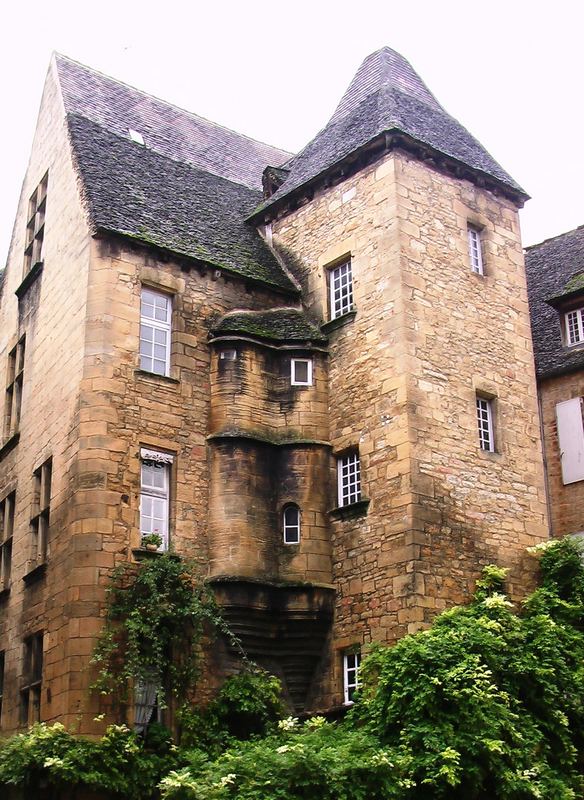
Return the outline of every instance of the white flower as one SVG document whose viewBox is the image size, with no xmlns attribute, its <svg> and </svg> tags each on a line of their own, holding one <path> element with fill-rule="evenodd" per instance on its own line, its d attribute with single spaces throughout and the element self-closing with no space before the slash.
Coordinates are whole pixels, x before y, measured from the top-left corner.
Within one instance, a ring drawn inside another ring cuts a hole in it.
<svg viewBox="0 0 584 800">
<path fill-rule="evenodd" d="M 290 716 L 284 719 L 283 719 L 278 722 L 278 728 L 283 731 L 289 731 L 295 728 L 298 724 L 298 718 Z"/>
</svg>

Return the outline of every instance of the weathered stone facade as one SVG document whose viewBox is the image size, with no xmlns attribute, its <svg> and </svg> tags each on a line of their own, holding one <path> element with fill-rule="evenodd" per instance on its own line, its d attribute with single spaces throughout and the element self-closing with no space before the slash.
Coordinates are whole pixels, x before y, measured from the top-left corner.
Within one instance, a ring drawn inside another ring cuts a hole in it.
<svg viewBox="0 0 584 800">
<path fill-rule="evenodd" d="M 519 598 L 532 580 L 524 549 L 548 536 L 533 359 L 517 212 L 521 189 L 477 150 L 483 173 L 474 181 L 475 165 L 452 168 L 383 138 L 383 147 L 344 171 L 312 185 L 308 195 L 282 199 L 288 169 L 272 170 L 278 211 L 269 211 L 270 196 L 246 227 L 232 197 L 251 215 L 262 196 L 231 182 L 237 161 L 268 164 L 257 143 L 240 140 L 228 159 L 229 176 L 200 172 L 209 150 L 168 154 L 168 138 L 129 147 L 120 109 L 129 106 L 127 128 L 168 123 L 158 101 L 136 96 L 134 105 L 111 101 L 116 124 L 105 125 L 107 85 L 83 107 L 85 89 L 74 88 L 78 66 L 52 64 L 0 298 L 0 379 L 6 382 L 10 351 L 25 335 L 24 387 L 18 435 L 7 438 L 0 451 L 0 501 L 16 492 L 11 576 L 0 599 L 0 648 L 6 656 L 1 728 L 10 732 L 22 724 L 26 637 L 42 632 L 43 662 L 39 719 L 61 721 L 87 734 L 101 732 L 99 699 L 91 693 L 89 660 L 102 624 L 106 583 L 113 567 L 140 558 L 141 454 L 144 448 L 169 457 L 169 546 L 180 556 L 194 559 L 211 583 L 228 620 L 252 657 L 281 676 L 295 709 L 329 707 L 343 703 L 342 655 L 349 649 L 396 638 L 426 625 L 438 611 L 468 598 L 482 566 L 494 561 L 510 567 L 510 593 Z M 172 303 L 170 367 L 167 375 L 140 369 L 141 295 L 144 288 L 163 293 Z M 42 264 L 21 283 L 29 197 L 49 170 Z M 49 462 L 52 467 L 48 552 L 31 572 L 31 532 L 36 524 L 33 473 Z M 131 186 L 132 213 L 114 219 L 101 194 L 102 164 L 110 147 L 118 160 L 129 151 L 133 167 L 119 179 L 121 193 Z M 152 197 L 168 178 L 171 194 L 182 181 L 204 188 L 217 240 L 191 216 L 192 206 L 157 207 Z M 330 322 L 328 277 L 330 269 L 351 257 L 354 307 Z M 356 502 L 344 504 L 337 497 L 337 457 L 358 452 L 362 486 Z M 477 432 L 476 393 L 490 398 L 495 408 L 495 452 L 480 450 Z M 481 230 L 485 275 L 472 272 L 467 241 L 468 225 Z M 283 541 L 283 511 L 291 504 L 299 509 L 299 542 Z M 212 654 L 214 683 L 235 661 L 225 646 Z M 294 385 L 292 359 L 310 362 L 310 381 Z M 205 249 L 172 227 L 182 218 L 190 220 Z M 272 327 L 259 324 L 255 313 L 273 312 Z M 234 134 L 211 130 L 226 148 Z M 382 50 L 399 76 L 407 68 Z M 83 141 L 82 114 L 93 133 Z M 88 71 L 87 84 L 107 80 Z M 87 154 L 94 137 L 102 150 Z M 415 98 L 429 99 L 419 86 Z"/>
</svg>

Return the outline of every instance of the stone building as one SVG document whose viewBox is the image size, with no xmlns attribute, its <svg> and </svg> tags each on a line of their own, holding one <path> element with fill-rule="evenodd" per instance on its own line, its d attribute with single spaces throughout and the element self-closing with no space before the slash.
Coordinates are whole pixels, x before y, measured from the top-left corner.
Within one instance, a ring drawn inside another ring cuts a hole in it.
<svg viewBox="0 0 584 800">
<path fill-rule="evenodd" d="M 470 134 L 444 110 L 406 60 L 386 47 L 365 59 L 329 122 L 299 154 L 293 156 L 206 121 L 57 55 L 51 61 L 0 296 L 0 379 L 6 385 L 0 467 L 2 727 L 7 732 L 35 719 L 58 720 L 91 734 L 99 701 L 90 695 L 88 662 L 102 623 L 105 584 L 114 565 L 142 557 L 142 535 L 159 532 L 163 548 L 196 559 L 212 584 L 226 617 L 252 657 L 281 676 L 295 710 L 327 708 L 351 701 L 362 653 L 372 641 L 390 641 L 426 625 L 438 611 L 468 598 L 482 565 L 495 561 L 509 567 L 511 594 L 520 597 L 531 577 L 525 548 L 548 537 L 540 431 L 518 211 L 527 195 Z"/>
<path fill-rule="evenodd" d="M 530 307 L 545 458 L 550 520 L 552 535 L 559 536 L 584 532 L 584 432 L 582 408 L 584 389 L 584 226 L 527 248 L 526 259 Z"/>
</svg>

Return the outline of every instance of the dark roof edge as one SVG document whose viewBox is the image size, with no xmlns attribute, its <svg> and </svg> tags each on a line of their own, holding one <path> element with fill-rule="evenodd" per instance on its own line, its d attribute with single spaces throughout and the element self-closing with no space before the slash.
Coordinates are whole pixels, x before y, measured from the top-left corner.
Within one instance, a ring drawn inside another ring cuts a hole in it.
<svg viewBox="0 0 584 800">
<path fill-rule="evenodd" d="M 553 241 L 580 230 L 584 230 L 584 223 L 574 228 L 551 237 L 546 238 L 540 242 L 524 247 L 525 251 L 531 250 Z"/>
<path fill-rule="evenodd" d="M 257 285 L 288 296 L 299 297 L 300 290 L 293 288 L 288 289 L 278 284 L 256 278 L 246 276 L 222 264 L 200 259 L 186 253 L 159 245 L 130 232 L 124 232 L 103 226 L 96 226 L 91 233 L 95 237 L 106 235 L 119 237 L 149 248 L 166 255 L 170 255 L 177 259 L 199 268 L 207 270 L 217 270 L 227 273 L 230 278 L 238 280 L 245 284 Z"/>
<path fill-rule="evenodd" d="M 536 381 L 539 383 L 545 380 L 554 378 L 576 372 L 581 372 L 583 368 L 583 364 L 572 364 L 572 365 L 553 368 L 540 371 L 536 370 Z"/>
<path fill-rule="evenodd" d="M 524 191 L 513 188 L 503 181 L 483 171 L 469 165 L 396 128 L 381 133 L 331 166 L 325 169 L 312 178 L 271 203 L 269 198 L 245 219 L 248 223 L 259 224 L 268 218 L 273 219 L 281 209 L 307 191 L 314 191 L 321 182 L 336 171 L 349 167 L 354 168 L 341 175 L 343 179 L 353 174 L 385 153 L 400 149 L 410 152 L 423 160 L 432 160 L 437 168 L 447 172 L 453 172 L 456 177 L 468 179 L 480 186 L 496 189 L 521 208 L 531 196 Z M 365 164 L 358 165 L 359 158 L 368 151 L 374 151 L 375 155 Z M 295 207 L 302 204 L 302 201 L 296 203 Z"/>
</svg>

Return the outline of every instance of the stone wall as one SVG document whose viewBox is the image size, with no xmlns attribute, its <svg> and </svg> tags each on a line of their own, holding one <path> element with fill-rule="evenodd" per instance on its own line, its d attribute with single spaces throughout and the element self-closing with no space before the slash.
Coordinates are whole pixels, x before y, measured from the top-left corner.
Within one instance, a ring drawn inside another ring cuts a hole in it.
<svg viewBox="0 0 584 800">
<path fill-rule="evenodd" d="M 387 156 L 273 223 L 274 244 L 290 259 L 313 315 L 327 319 L 327 267 L 351 254 L 356 314 L 330 332 L 329 405 L 333 455 L 358 446 L 361 461 L 363 494 L 370 499 L 369 507 L 348 518 L 332 513 L 333 580 L 337 588 L 336 616 L 328 668 L 333 680 L 323 682 L 320 699 L 324 706 L 341 700 L 343 649 L 375 640 L 390 641 L 425 624 L 442 608 L 468 599 L 481 566 L 494 560 L 512 568 L 510 589 L 517 596 L 524 590 L 530 568 L 523 549 L 547 536 L 542 465 L 523 264 L 516 210 L 506 201 L 468 183 L 451 178 L 398 152 Z M 497 395 L 498 452 L 489 455 L 479 450 L 475 404 L 476 391 Z M 467 243 L 467 226 L 470 222 L 484 231 L 486 276 L 471 274 Z M 335 486 L 335 462 L 332 458 L 330 486 Z"/>
<path fill-rule="evenodd" d="M 584 507 L 584 480 L 563 485 L 555 406 L 560 402 L 584 396 L 584 373 L 574 372 L 545 380 L 540 383 L 539 390 L 549 498 L 552 536 L 560 536 L 584 531 L 584 519 L 582 511 Z"/>
</svg>

